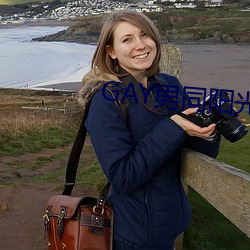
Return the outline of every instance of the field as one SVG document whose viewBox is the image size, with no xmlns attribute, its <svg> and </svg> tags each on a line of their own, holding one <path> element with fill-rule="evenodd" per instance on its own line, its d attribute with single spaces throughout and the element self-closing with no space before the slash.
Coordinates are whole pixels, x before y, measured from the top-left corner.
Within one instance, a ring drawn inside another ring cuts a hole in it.
<svg viewBox="0 0 250 250">
<path fill-rule="evenodd" d="M 4 213 L 0 211 L 0 224 L 6 222 L 4 232 L 0 233 L 0 249 L 32 249 L 27 247 L 37 242 L 35 250 L 43 250 L 46 242 L 41 240 L 42 224 L 40 220 L 42 208 L 50 195 L 61 192 L 64 180 L 65 168 L 72 143 L 79 125 L 81 112 L 76 107 L 76 99 L 68 93 L 24 90 L 9 90 L 0 89 L 0 164 L 1 168 L 0 179 L 0 198 L 9 202 L 9 210 Z M 250 240 L 210 205 L 192 190 L 189 190 L 189 197 L 192 209 L 192 223 L 185 233 L 184 250 L 248 250 L 250 246 Z M 77 194 L 97 194 L 106 181 L 88 138 L 84 148 L 83 157 L 80 161 L 75 190 Z M 250 173 L 250 157 L 249 152 L 250 134 L 234 144 L 223 139 L 220 153 L 218 159 L 242 169 Z M 75 112 L 61 113 L 36 109 L 32 110 L 23 109 L 19 107 L 64 107 L 65 102 L 72 107 Z M 19 223 L 23 223 L 19 238 L 14 241 L 9 240 Z M 32 229 L 29 224 L 24 224 L 26 216 L 30 219 L 33 215 Z M 249 120 L 248 110 L 244 110 L 242 116 Z M 30 202 L 37 204 L 32 207 L 32 214 L 31 210 Z M 27 232 L 31 236 L 27 238 Z"/>
<path fill-rule="evenodd" d="M 67 109 L 77 108 L 76 99 L 71 96 L 71 93 L 38 91 L 17 90 L 1 89 L 0 94 L 0 154 L 16 156 L 29 152 L 36 152 L 45 147 L 56 147 L 66 145 L 71 142 L 75 131 L 73 128 L 76 128 L 75 121 Z M 32 106 L 35 109 L 27 109 Z M 74 110 L 72 114 L 78 111 Z M 68 129 L 69 126 L 72 129 Z"/>
</svg>

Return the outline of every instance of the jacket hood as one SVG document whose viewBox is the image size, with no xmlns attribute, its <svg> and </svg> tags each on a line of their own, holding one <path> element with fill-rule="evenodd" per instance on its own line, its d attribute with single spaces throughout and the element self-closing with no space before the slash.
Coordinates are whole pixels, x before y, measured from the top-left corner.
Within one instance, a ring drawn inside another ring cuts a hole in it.
<svg viewBox="0 0 250 250">
<path fill-rule="evenodd" d="M 78 95 L 78 101 L 81 106 L 85 109 L 86 105 L 89 101 L 92 95 L 96 90 L 102 88 L 102 86 L 106 83 L 110 81 L 120 82 L 120 79 L 116 76 L 111 74 L 105 73 L 101 73 L 97 71 L 99 70 L 95 70 L 91 69 L 87 74 L 85 74 L 82 80 L 82 88 L 79 90 Z"/>
</svg>

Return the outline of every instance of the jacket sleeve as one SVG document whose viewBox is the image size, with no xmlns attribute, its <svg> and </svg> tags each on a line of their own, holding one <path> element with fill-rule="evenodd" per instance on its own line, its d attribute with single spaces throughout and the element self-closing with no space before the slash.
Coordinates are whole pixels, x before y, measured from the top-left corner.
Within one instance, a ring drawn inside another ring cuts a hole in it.
<svg viewBox="0 0 250 250">
<path fill-rule="evenodd" d="M 216 158 L 219 152 L 219 150 L 221 139 L 221 135 L 219 134 L 217 135 L 216 135 L 214 139 L 211 141 L 204 139 L 196 137 L 188 137 L 183 147 L 186 147 L 192 149 L 196 151 L 204 154 L 211 157 Z"/>
<path fill-rule="evenodd" d="M 167 160 L 176 150 L 180 149 L 187 136 L 184 130 L 175 123 L 169 118 L 162 119 L 153 130 L 147 134 L 134 146 L 131 140 L 129 131 L 126 126 L 123 116 L 116 104 L 104 98 L 101 91 L 97 91 L 93 97 L 89 110 L 85 125 L 89 134 L 97 156 L 108 180 L 118 192 L 128 193 L 137 188 L 149 180 L 154 174 Z M 111 95 L 107 90 L 106 96 Z"/>
</svg>

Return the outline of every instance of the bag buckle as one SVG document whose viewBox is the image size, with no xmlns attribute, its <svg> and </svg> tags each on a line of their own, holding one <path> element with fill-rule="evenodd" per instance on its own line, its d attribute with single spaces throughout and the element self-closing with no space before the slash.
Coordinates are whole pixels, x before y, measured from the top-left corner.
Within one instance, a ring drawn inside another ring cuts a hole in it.
<svg viewBox="0 0 250 250">
<path fill-rule="evenodd" d="M 103 223 L 103 218 L 101 216 L 93 215 L 91 217 L 91 225 L 97 227 L 102 227 Z"/>
<path fill-rule="evenodd" d="M 48 215 L 49 211 L 49 209 L 46 209 L 46 212 L 43 216 L 44 228 L 45 226 L 44 232 L 49 231 L 50 227 L 50 220 Z"/>
<path fill-rule="evenodd" d="M 65 206 L 61 206 L 60 215 L 59 214 L 57 224 L 56 226 L 57 230 L 57 235 L 59 239 L 62 235 L 64 228 L 64 222 L 63 222 L 66 212 L 66 208 Z"/>
<path fill-rule="evenodd" d="M 103 215 L 104 211 L 104 208 L 102 207 L 101 206 L 101 212 L 100 213 L 96 211 L 96 209 L 100 209 L 100 208 L 99 208 L 96 206 L 94 206 L 93 209 L 93 213 L 96 214 Z"/>
</svg>

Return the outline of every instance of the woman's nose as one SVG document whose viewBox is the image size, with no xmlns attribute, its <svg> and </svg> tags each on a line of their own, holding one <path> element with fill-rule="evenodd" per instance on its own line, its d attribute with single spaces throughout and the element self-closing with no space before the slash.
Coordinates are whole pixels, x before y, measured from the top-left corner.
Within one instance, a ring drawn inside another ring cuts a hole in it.
<svg viewBox="0 0 250 250">
<path fill-rule="evenodd" d="M 135 49 L 140 50 L 140 49 L 144 49 L 146 45 L 145 44 L 142 38 L 137 38 L 136 40 Z"/>
</svg>

